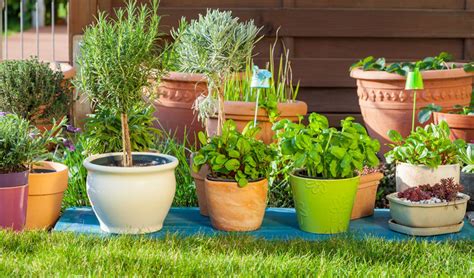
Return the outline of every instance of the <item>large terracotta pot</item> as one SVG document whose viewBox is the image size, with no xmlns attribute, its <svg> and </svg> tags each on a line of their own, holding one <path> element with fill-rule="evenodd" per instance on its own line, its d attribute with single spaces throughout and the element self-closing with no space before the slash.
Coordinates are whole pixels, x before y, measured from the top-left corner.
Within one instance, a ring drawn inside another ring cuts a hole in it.
<svg viewBox="0 0 474 278">
<path fill-rule="evenodd" d="M 23 230 L 26 220 L 28 189 L 28 170 L 23 172 L 4 174 L 0 174 L 0 228 L 11 229 L 15 231 L 19 231 Z"/>
<path fill-rule="evenodd" d="M 458 139 L 462 139 L 467 142 L 474 143 L 474 115 L 465 115 L 446 113 L 442 113 L 434 112 L 434 121 L 437 125 L 442 120 L 446 121 L 449 126 L 451 131 L 450 138 L 453 140 Z"/>
<path fill-rule="evenodd" d="M 205 216 L 209 216 L 207 205 L 206 195 L 205 188 L 205 179 L 208 174 L 209 174 L 209 170 L 207 165 L 203 165 L 198 173 L 194 172 L 192 169 L 194 153 L 192 153 L 190 158 L 190 162 L 191 174 L 194 180 L 196 188 L 196 192 L 201 215 Z"/>
<path fill-rule="evenodd" d="M 352 211 L 351 220 L 357 219 L 373 215 L 376 200 L 377 190 L 380 180 L 384 177 L 382 173 L 373 173 L 365 175 L 361 175 L 360 180 L 355 199 L 354 204 Z"/>
<path fill-rule="evenodd" d="M 256 102 L 226 101 L 224 105 L 224 110 L 226 119 L 231 119 L 235 121 L 238 130 L 242 131 L 248 123 L 254 121 L 255 110 Z M 279 120 L 284 119 L 288 119 L 294 122 L 298 122 L 300 116 L 305 116 L 307 112 L 308 108 L 306 103 L 301 101 L 293 101 L 295 102 L 281 103 L 278 104 L 278 109 L 280 113 Z M 266 112 L 263 108 L 259 108 L 257 118 L 258 124 L 261 130 L 257 137 L 262 140 L 265 144 L 269 144 L 273 142 L 274 133 L 272 130 L 272 124 Z M 217 117 L 212 117 L 208 120 L 207 127 L 207 133 L 211 136 L 217 133 Z"/>
<path fill-rule="evenodd" d="M 64 193 L 67 188 L 68 182 L 68 167 L 62 164 L 51 162 L 42 162 L 39 164 L 34 166 L 29 178 L 28 208 L 27 212 L 26 229 L 47 229 L 53 226 L 59 217 Z"/>
<path fill-rule="evenodd" d="M 246 187 L 239 187 L 237 183 L 232 181 L 217 181 L 206 178 L 206 184 L 205 188 L 207 200 L 207 204 L 210 216 L 212 226 L 218 230 L 229 231 L 251 231 L 259 229 L 262 224 L 267 202 L 268 182 L 267 178 L 259 181 L 251 182 Z"/>
<path fill-rule="evenodd" d="M 152 102 L 156 109 L 155 115 L 159 121 L 158 128 L 170 131 L 173 135 L 176 131 L 176 136 L 181 143 L 184 138 L 185 131 L 190 142 L 194 144 L 197 133 L 203 129 L 202 124 L 198 121 L 197 117 L 192 108 L 197 97 L 208 93 L 206 78 L 203 74 L 197 74 L 172 72 L 162 78 L 157 90 L 158 97 Z"/>
<path fill-rule="evenodd" d="M 440 182 L 442 178 L 443 179 L 449 178 L 453 178 L 456 183 L 460 182 L 460 164 L 446 165 L 440 165 L 435 169 L 422 165 L 414 165 L 406 163 L 399 163 L 396 167 L 396 188 L 397 192 L 401 192 L 409 188 L 425 184 L 433 185 Z"/>
<path fill-rule="evenodd" d="M 371 137 L 378 139 L 382 145 L 381 152 L 384 153 L 389 150 L 387 143 L 391 143 L 386 133 L 390 130 L 396 130 L 406 137 L 411 131 L 413 100 L 413 91 L 404 90 L 405 86 L 406 78 L 397 74 L 380 71 L 364 71 L 358 68 L 351 71 L 351 77 L 357 79 L 357 82 L 359 103 L 365 124 Z M 461 68 L 449 70 L 423 71 L 422 74 L 424 81 L 424 90 L 417 91 L 417 101 L 416 99 L 417 114 L 421 108 L 433 103 L 441 106 L 444 111 L 452 111 L 455 105 L 469 105 L 472 91 L 473 73 L 467 73 Z"/>
</svg>

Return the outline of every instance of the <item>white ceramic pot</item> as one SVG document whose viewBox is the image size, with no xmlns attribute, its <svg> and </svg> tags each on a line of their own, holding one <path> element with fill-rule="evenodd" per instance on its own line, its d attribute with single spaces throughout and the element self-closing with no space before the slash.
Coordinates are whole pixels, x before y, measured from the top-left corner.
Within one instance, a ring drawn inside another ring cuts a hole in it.
<svg viewBox="0 0 474 278">
<path fill-rule="evenodd" d="M 447 203 L 427 204 L 419 204 L 403 201 L 397 197 L 397 193 L 393 193 L 386 196 L 390 203 L 390 212 L 393 220 L 397 223 L 405 226 L 422 228 L 443 227 L 458 224 L 463 221 L 466 211 L 468 201 L 470 197 L 468 195 L 461 193 L 462 199 Z"/>
<path fill-rule="evenodd" d="M 154 153 L 133 153 L 134 164 L 141 162 L 154 161 L 158 165 L 139 167 L 127 167 L 110 166 L 121 160 L 122 153 L 110 153 L 89 157 L 84 161 L 84 165 L 88 171 L 87 182 L 87 192 L 94 211 L 100 223 L 101 229 L 106 232 L 121 234 L 140 234 L 154 232 L 160 230 L 172 204 L 176 188 L 175 169 L 178 164 L 178 159 L 172 156 Z"/>
<path fill-rule="evenodd" d="M 440 182 L 441 179 L 450 178 L 454 178 L 455 182 L 459 183 L 460 179 L 460 164 L 446 165 L 441 165 L 437 168 L 433 169 L 426 166 L 420 165 L 414 165 L 406 163 L 399 163 L 396 167 L 396 192 L 402 192 L 408 188 L 413 187 L 420 185 L 427 184 L 433 185 Z"/>
</svg>

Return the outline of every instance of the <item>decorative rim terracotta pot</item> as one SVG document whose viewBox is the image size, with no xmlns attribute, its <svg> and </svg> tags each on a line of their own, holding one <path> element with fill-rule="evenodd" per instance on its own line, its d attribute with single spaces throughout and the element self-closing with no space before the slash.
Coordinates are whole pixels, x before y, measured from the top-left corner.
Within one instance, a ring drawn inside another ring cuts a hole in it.
<svg viewBox="0 0 474 278">
<path fill-rule="evenodd" d="M 87 192 L 93 209 L 99 221 L 101 229 L 106 232 L 121 234 L 139 234 L 155 232 L 162 229 L 163 222 L 172 204 L 176 188 L 175 169 L 179 163 L 176 157 L 162 154 L 133 152 L 134 164 L 155 164 L 151 166 L 120 167 L 122 159 L 122 153 L 113 153 L 91 156 L 84 161 L 84 166 L 88 170 L 87 183 Z"/>
<path fill-rule="evenodd" d="M 255 110 L 256 102 L 226 101 L 224 105 L 224 111 L 226 119 L 231 119 L 235 121 L 238 130 L 242 131 L 248 123 L 254 121 Z M 301 101 L 293 101 L 295 102 L 279 103 L 277 107 L 280 113 L 279 119 L 288 119 L 294 122 L 298 122 L 298 116 L 306 116 L 308 108 L 306 103 Z M 273 142 L 274 133 L 272 130 L 272 124 L 269 119 L 266 110 L 262 108 L 259 108 L 257 118 L 258 124 L 261 130 L 257 137 L 262 140 L 265 144 L 269 144 Z M 212 117 L 208 119 L 207 128 L 207 133 L 211 136 L 217 133 L 217 117 Z"/>
<path fill-rule="evenodd" d="M 440 182 L 442 178 L 443 179 L 450 178 L 454 178 L 454 181 L 458 183 L 460 182 L 460 164 L 446 165 L 441 165 L 435 169 L 422 165 L 414 165 L 406 163 L 398 163 L 396 167 L 396 188 L 397 192 L 402 192 L 408 188 L 418 186 L 424 184 L 428 184 L 433 185 Z"/>
<path fill-rule="evenodd" d="M 194 180 L 196 188 L 196 192 L 201 215 L 205 216 L 209 216 L 209 212 L 208 212 L 206 196 L 205 187 L 205 179 L 206 177 L 209 173 L 208 167 L 207 165 L 203 165 L 198 173 L 194 172 L 192 169 L 194 153 L 192 153 L 190 158 L 190 162 L 191 174 Z"/>
<path fill-rule="evenodd" d="M 359 103 L 365 124 L 371 137 L 378 139 L 382 144 L 381 152 L 384 153 L 389 150 L 387 143 L 391 143 L 386 133 L 390 130 L 397 130 L 402 136 L 406 137 L 410 133 L 411 129 L 413 102 L 413 91 L 404 90 L 406 78 L 397 74 L 380 71 L 365 71 L 358 68 L 351 71 L 351 77 L 357 79 L 357 82 Z M 433 103 L 441 106 L 443 110 L 448 112 L 453 110 L 454 105 L 469 105 L 472 91 L 473 77 L 474 73 L 467 73 L 461 68 L 457 68 L 450 70 L 441 70 L 423 71 L 421 72 L 424 82 L 424 90 L 417 91 L 417 98 L 416 105 L 418 114 L 421 108 Z"/>
<path fill-rule="evenodd" d="M 467 173 L 461 172 L 460 183 L 460 184 L 464 186 L 464 193 L 470 196 L 470 201 L 469 199 L 467 210 L 470 211 L 474 211 L 474 173 Z"/>
<path fill-rule="evenodd" d="M 212 226 L 216 229 L 226 231 L 252 231 L 260 228 L 263 220 L 267 203 L 268 180 L 264 179 L 257 181 L 250 182 L 246 187 L 241 187 L 234 181 L 213 180 L 208 176 L 205 181 L 205 188 L 207 201 L 207 205 L 209 212 Z"/>
<path fill-rule="evenodd" d="M 365 175 L 361 175 L 360 180 L 355 199 L 354 204 L 352 211 L 351 220 L 357 219 L 373 215 L 375 205 L 378 186 L 381 179 L 385 176 L 381 173 L 373 173 Z"/>
<path fill-rule="evenodd" d="M 462 199 L 447 203 L 425 204 L 419 204 L 401 200 L 397 196 L 397 192 L 390 194 L 386 196 L 390 203 L 390 212 L 394 221 L 399 224 L 410 227 L 424 228 L 441 227 L 458 224 L 462 222 L 466 212 L 466 208 L 469 197 L 468 195 L 461 193 Z"/>
<path fill-rule="evenodd" d="M 444 113 L 434 112 L 434 121 L 437 125 L 440 121 L 445 120 L 449 126 L 451 131 L 450 138 L 453 140 L 458 139 L 462 139 L 469 143 L 469 142 L 474 143 L 474 115 L 464 115 L 458 114 Z"/>
<path fill-rule="evenodd" d="M 206 95 L 208 90 L 206 77 L 202 74 L 185 73 L 175 72 L 171 72 L 162 78 L 157 89 L 158 98 L 151 102 L 155 107 L 155 115 L 160 123 L 155 127 L 169 131 L 173 134 L 175 133 L 179 141 L 183 143 L 184 137 L 184 132 L 186 131 L 188 139 L 193 145 L 198 132 L 203 130 L 203 125 L 198 121 L 197 117 L 192 108 L 196 98 L 202 95 Z"/>
<path fill-rule="evenodd" d="M 28 211 L 27 209 L 26 229 L 47 229 L 53 226 L 56 222 L 60 215 L 61 207 L 65 190 L 67 189 L 68 181 L 68 167 L 60 163 L 50 162 L 45 162 L 33 166 L 33 170 L 29 176 Z M 38 172 L 38 170 L 43 170 L 42 172 Z"/>
<path fill-rule="evenodd" d="M 290 175 L 290 184 L 292 189 L 297 217 L 300 229 L 306 232 L 324 234 L 333 234 L 348 231 L 352 211 L 356 194 L 360 179 L 359 175 L 353 178 L 343 179 L 320 179 L 310 178 L 298 175 L 296 170 L 295 174 Z"/>
<path fill-rule="evenodd" d="M 19 231 L 23 230 L 26 220 L 27 207 L 28 191 L 28 184 L 23 185 L 6 187 L 0 187 L 0 228 L 8 229 L 12 229 L 14 231 Z"/>
</svg>

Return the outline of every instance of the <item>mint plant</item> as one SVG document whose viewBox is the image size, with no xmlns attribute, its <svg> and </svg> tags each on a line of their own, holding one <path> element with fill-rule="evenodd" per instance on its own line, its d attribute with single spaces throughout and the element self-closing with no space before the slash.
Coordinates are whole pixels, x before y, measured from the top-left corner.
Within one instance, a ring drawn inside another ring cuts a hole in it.
<svg viewBox="0 0 474 278">
<path fill-rule="evenodd" d="M 286 176 L 295 169 L 304 169 L 308 177 L 316 178 L 333 179 L 351 178 L 357 175 L 357 171 L 362 171 L 365 166 L 375 167 L 380 163 L 376 155 L 380 148 L 380 143 L 376 140 L 370 138 L 367 133 L 366 129 L 360 124 L 353 122 L 355 118 L 349 117 L 341 121 L 342 131 L 335 128 L 330 128 L 326 117 L 316 113 L 312 113 L 308 118 L 309 122 L 307 126 L 300 122 L 294 123 L 287 119 L 282 120 L 273 125 L 273 130 L 275 130 L 278 141 L 277 147 L 279 155 L 279 159 L 277 163 L 283 167 L 281 171 Z"/>
<path fill-rule="evenodd" d="M 235 123 L 231 120 L 227 120 L 224 124 L 221 135 L 209 138 L 201 131 L 198 136 L 202 147 L 194 157 L 193 162 L 193 171 L 198 172 L 203 165 L 208 164 L 210 171 L 210 177 L 215 179 L 230 180 L 235 180 L 242 187 L 246 186 L 249 182 L 268 177 L 270 170 L 270 165 L 274 157 L 274 153 L 272 149 L 261 141 L 254 138 L 259 131 L 259 128 L 254 127 L 251 121 L 241 133 L 237 131 Z"/>
<path fill-rule="evenodd" d="M 441 165 L 459 164 L 459 153 L 461 149 L 465 148 L 466 144 L 463 139 L 458 139 L 452 142 L 449 137 L 450 131 L 448 124 L 443 120 L 438 125 L 430 124 L 423 128 L 419 127 L 406 138 L 403 138 L 399 132 L 391 129 L 388 133 L 389 139 L 395 143 L 388 145 L 393 149 L 385 154 L 387 163 L 398 162 L 408 163 L 414 165 L 424 165 L 432 168 L 436 168 Z"/>
</svg>

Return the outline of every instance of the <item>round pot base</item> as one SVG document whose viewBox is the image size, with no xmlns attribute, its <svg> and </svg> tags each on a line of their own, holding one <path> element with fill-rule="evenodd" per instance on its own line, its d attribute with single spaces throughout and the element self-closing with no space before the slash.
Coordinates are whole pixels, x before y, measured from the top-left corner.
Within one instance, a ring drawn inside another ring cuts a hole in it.
<svg viewBox="0 0 474 278">
<path fill-rule="evenodd" d="M 101 224 L 100 226 L 101 230 L 107 233 L 114 234 L 138 234 L 136 235 L 142 234 L 146 234 L 155 232 L 160 231 L 163 227 L 163 225 L 149 226 L 151 227 L 142 228 L 132 227 L 128 228 L 118 227 L 110 227 L 106 225 Z"/>
<path fill-rule="evenodd" d="M 397 232 L 413 236 L 432 236 L 459 232 L 464 226 L 464 221 L 457 224 L 446 226 L 439 227 L 421 228 L 405 226 L 396 222 L 391 218 L 388 222 L 390 229 Z"/>
</svg>

